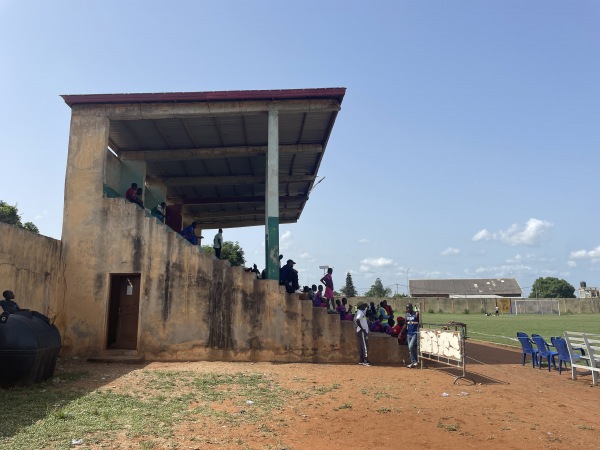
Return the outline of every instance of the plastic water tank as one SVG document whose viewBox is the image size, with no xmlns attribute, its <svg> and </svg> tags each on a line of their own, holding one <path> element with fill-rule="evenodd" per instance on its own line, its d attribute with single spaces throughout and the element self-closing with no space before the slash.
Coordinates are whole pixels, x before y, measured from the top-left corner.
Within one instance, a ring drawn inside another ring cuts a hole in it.
<svg viewBox="0 0 600 450">
<path fill-rule="evenodd" d="M 23 310 L 10 314 L 0 314 L 0 387 L 8 387 L 16 385 L 24 385 L 42 382 L 50 378 L 54 373 L 61 346 L 61 340 L 59 331 L 49 320 L 46 316 L 34 311 Z"/>
<path fill-rule="evenodd" d="M 586 288 L 586 283 L 585 281 L 581 281 L 580 283 L 580 287 L 582 288 Z"/>
</svg>

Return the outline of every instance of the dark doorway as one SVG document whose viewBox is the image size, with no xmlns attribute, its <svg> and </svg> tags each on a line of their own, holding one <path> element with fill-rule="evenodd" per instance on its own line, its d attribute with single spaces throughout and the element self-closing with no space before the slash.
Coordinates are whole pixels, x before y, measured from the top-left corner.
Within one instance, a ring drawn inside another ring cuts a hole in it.
<svg viewBox="0 0 600 450">
<path fill-rule="evenodd" d="M 109 308 L 107 347 L 113 349 L 137 349 L 137 343 L 139 307 L 140 283 L 140 274 L 130 274 L 128 275 L 111 275 L 111 286 Z"/>
</svg>

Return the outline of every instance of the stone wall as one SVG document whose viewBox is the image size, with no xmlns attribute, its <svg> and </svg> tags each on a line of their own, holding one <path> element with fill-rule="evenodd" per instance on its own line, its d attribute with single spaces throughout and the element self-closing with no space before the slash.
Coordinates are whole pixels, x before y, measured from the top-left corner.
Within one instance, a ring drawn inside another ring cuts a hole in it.
<svg viewBox="0 0 600 450">
<path fill-rule="evenodd" d="M 64 326 L 63 287 L 61 256 L 61 242 L 57 240 L 6 224 L 0 222 L 0 293 L 5 290 L 12 290 L 15 295 L 15 299 L 21 308 L 35 310 L 48 316 L 55 322 L 58 327 Z"/>
</svg>

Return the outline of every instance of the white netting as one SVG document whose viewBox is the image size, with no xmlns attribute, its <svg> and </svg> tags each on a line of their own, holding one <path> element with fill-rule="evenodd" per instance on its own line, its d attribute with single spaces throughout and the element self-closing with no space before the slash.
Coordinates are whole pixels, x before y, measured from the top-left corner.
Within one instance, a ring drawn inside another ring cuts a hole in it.
<svg viewBox="0 0 600 450">
<path fill-rule="evenodd" d="M 512 312 L 515 314 L 555 314 L 560 315 L 561 313 L 559 300 L 555 299 L 514 299 L 512 306 Z"/>
</svg>

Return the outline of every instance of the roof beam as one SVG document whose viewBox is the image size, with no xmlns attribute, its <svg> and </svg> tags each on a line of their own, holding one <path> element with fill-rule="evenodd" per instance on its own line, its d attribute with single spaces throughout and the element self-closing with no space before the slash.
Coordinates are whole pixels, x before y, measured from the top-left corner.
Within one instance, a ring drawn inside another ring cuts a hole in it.
<svg viewBox="0 0 600 450">
<path fill-rule="evenodd" d="M 188 160 L 241 157 L 249 157 L 266 154 L 267 146 L 245 146 L 186 149 L 168 150 L 170 149 L 150 150 L 137 149 L 135 150 L 123 150 L 118 153 L 121 160 L 167 161 L 171 160 Z M 323 146 L 320 144 L 301 144 L 299 145 L 283 145 L 279 147 L 280 154 L 315 153 L 319 153 L 323 151 Z"/>
<path fill-rule="evenodd" d="M 247 114 L 267 114 L 269 110 L 274 109 L 281 113 L 316 112 L 337 112 L 341 110 L 340 102 L 336 99 L 305 99 L 303 100 L 272 100 L 250 101 L 246 100 L 236 101 L 201 102 L 167 103 L 145 103 L 91 104 L 75 104 L 71 106 L 73 114 L 97 116 L 105 116 L 112 120 L 131 120 L 177 118 L 211 116 L 221 116 Z"/>
<path fill-rule="evenodd" d="M 259 216 L 264 225 L 264 219 L 265 211 L 263 207 L 262 209 L 242 210 L 220 211 L 192 211 L 184 209 L 185 215 L 193 216 L 201 220 L 209 220 L 227 218 L 234 218 Z M 280 210 L 281 215 L 294 216 L 298 216 L 300 212 L 300 208 L 295 208 L 291 209 Z"/>
<path fill-rule="evenodd" d="M 191 216 L 192 220 L 198 223 L 198 226 L 202 229 L 230 228 L 235 228 L 253 226 L 264 226 L 265 222 L 264 217 L 260 220 L 236 221 L 222 220 L 208 221 L 204 220 L 200 217 Z M 280 219 L 280 224 L 285 224 L 296 223 L 298 219 Z"/>
<path fill-rule="evenodd" d="M 179 198 L 169 197 L 169 203 L 188 205 L 215 204 L 256 203 L 262 204 L 266 201 L 264 196 L 250 196 L 248 197 L 213 197 Z M 288 202 L 298 202 L 302 203 L 308 201 L 308 196 L 302 195 L 297 196 L 280 196 L 279 201 L 283 203 Z"/>
<path fill-rule="evenodd" d="M 232 185 L 265 184 L 265 176 L 191 176 L 189 177 L 167 177 L 162 179 L 167 186 L 207 186 Z M 279 183 L 289 183 L 312 182 L 315 178 L 315 176 L 309 175 L 286 175 L 280 176 Z"/>
</svg>

